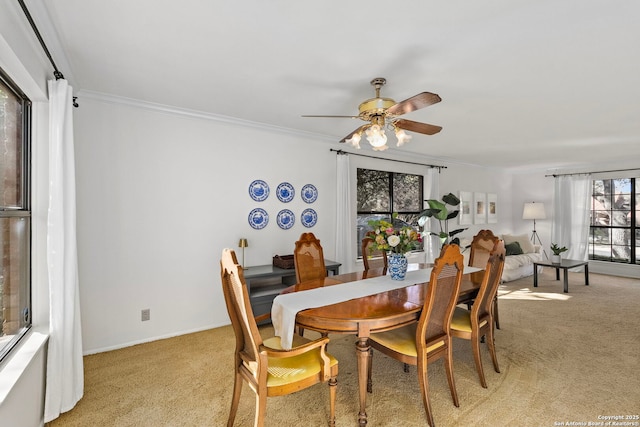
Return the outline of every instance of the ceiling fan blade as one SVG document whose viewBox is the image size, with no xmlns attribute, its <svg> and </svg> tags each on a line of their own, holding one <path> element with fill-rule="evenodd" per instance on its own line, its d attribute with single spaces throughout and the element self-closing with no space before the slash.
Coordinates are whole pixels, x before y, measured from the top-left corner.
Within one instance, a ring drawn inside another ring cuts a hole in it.
<svg viewBox="0 0 640 427">
<path fill-rule="evenodd" d="M 423 92 L 389 107 L 386 111 L 386 113 L 394 115 L 401 115 L 432 105 L 441 101 L 441 99 L 439 95 L 428 92 Z"/>
<path fill-rule="evenodd" d="M 433 135 L 441 131 L 442 127 L 434 125 L 419 122 L 403 119 L 394 120 L 394 124 L 399 128 L 428 135 Z"/>
<path fill-rule="evenodd" d="M 362 132 L 366 129 L 372 125 L 370 124 L 366 124 L 361 126 L 352 132 L 348 135 L 343 138 L 338 142 L 343 143 L 345 143 L 347 140 L 352 138 L 354 134 L 361 132 Z"/>
<path fill-rule="evenodd" d="M 352 116 L 334 115 L 301 115 L 301 117 L 321 118 L 347 118 L 358 119 L 361 117 L 357 116 Z"/>
</svg>

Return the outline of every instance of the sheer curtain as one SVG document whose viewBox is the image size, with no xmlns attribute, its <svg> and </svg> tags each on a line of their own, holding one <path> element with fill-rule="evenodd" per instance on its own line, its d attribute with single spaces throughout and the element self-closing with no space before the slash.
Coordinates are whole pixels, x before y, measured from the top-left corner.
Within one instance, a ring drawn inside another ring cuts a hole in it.
<svg viewBox="0 0 640 427">
<path fill-rule="evenodd" d="M 555 178 L 554 201 L 554 212 L 552 224 L 552 243 L 556 243 L 560 246 L 566 246 L 569 250 L 562 256 L 572 259 L 588 261 L 589 215 L 590 207 L 592 178 L 590 174 L 575 175 L 559 176 Z"/>
<path fill-rule="evenodd" d="M 84 387 L 80 313 L 77 266 L 75 182 L 72 107 L 72 89 L 65 80 L 48 81 L 49 97 L 49 202 L 47 236 L 47 256 L 50 302 L 50 323 L 48 351 L 44 422 L 55 420 L 61 413 L 72 409 L 82 396 Z"/>
<path fill-rule="evenodd" d="M 425 200 L 432 199 L 440 199 L 439 194 L 439 168 L 428 168 L 425 174 L 424 181 L 424 196 Z M 425 262 L 432 263 L 439 256 L 441 245 L 440 239 L 436 236 L 423 235 L 424 242 Z M 436 230 L 436 220 L 433 218 L 429 218 L 424 226 L 424 230 Z"/>
<path fill-rule="evenodd" d="M 336 154 L 337 166 L 337 182 L 336 195 L 337 199 L 336 238 L 335 237 L 336 246 L 335 250 L 336 256 L 336 261 L 342 263 L 342 273 L 351 272 L 353 252 L 353 240 L 352 227 L 354 223 L 354 217 L 352 217 L 351 202 L 351 190 L 350 167 L 349 156 L 346 154 Z"/>
</svg>

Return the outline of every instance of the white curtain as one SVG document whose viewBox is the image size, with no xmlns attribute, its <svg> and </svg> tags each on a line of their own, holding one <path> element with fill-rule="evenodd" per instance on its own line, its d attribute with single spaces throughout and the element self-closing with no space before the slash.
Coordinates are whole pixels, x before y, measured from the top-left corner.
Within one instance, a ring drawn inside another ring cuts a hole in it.
<svg viewBox="0 0 640 427">
<path fill-rule="evenodd" d="M 47 257 L 50 300 L 50 334 L 48 350 L 45 407 L 44 421 L 48 422 L 58 417 L 61 413 L 72 409 L 83 395 L 84 386 L 77 262 L 75 180 L 72 108 L 72 89 L 65 80 L 48 81 L 49 97 L 49 200 L 47 238 Z"/>
<path fill-rule="evenodd" d="M 440 199 L 439 190 L 439 168 L 428 168 L 425 174 L 424 181 L 424 194 L 425 200 L 432 199 Z M 425 262 L 432 263 L 439 256 L 441 245 L 440 239 L 436 236 L 423 235 L 425 256 Z M 435 230 L 437 226 L 435 218 L 430 218 L 423 228 L 426 230 Z M 425 203 L 425 208 L 427 207 Z"/>
<path fill-rule="evenodd" d="M 336 154 L 337 164 L 337 182 L 336 195 L 337 199 L 336 203 L 337 207 L 335 250 L 336 256 L 336 261 L 342 263 L 342 273 L 351 272 L 352 268 L 353 246 L 354 236 L 353 238 L 352 229 L 356 219 L 352 217 L 351 202 L 351 190 L 350 167 L 349 156 L 346 154 Z"/>
<path fill-rule="evenodd" d="M 592 179 L 590 174 L 559 176 L 555 178 L 554 201 L 554 213 L 552 223 L 552 243 L 557 243 L 560 247 L 565 246 L 569 249 L 563 254 L 565 258 L 588 261 L 589 217 Z"/>
</svg>

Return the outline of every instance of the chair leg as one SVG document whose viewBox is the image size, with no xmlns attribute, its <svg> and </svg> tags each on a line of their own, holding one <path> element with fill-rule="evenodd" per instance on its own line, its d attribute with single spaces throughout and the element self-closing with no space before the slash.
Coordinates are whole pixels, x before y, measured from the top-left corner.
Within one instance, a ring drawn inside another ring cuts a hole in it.
<svg viewBox="0 0 640 427">
<path fill-rule="evenodd" d="M 330 397 L 330 410 L 329 427 L 335 427 L 335 406 L 337 386 L 337 380 L 336 376 L 332 376 L 328 381 Z"/>
<path fill-rule="evenodd" d="M 451 340 L 448 345 L 447 355 L 445 361 L 445 368 L 447 377 L 453 402 L 456 407 L 459 407 L 459 401 L 453 373 L 453 362 L 452 345 Z"/>
<path fill-rule="evenodd" d="M 487 343 L 492 360 L 495 372 L 500 373 L 495 348 L 495 340 L 492 328 L 488 328 L 487 337 Z"/>
<path fill-rule="evenodd" d="M 237 372 L 235 376 L 234 387 L 232 397 L 232 402 L 229 416 L 227 426 L 232 427 L 233 426 L 239 403 L 243 381 L 242 376 Z"/>
<path fill-rule="evenodd" d="M 480 348 L 480 338 L 478 335 L 472 334 L 472 338 L 471 338 L 473 350 L 474 358 L 481 385 L 483 388 L 487 388 L 486 380 L 485 380 L 482 363 L 481 359 Z M 488 327 L 491 328 L 491 326 Z"/>
<path fill-rule="evenodd" d="M 255 396 L 256 400 L 256 407 L 255 414 L 254 427 L 264 427 L 264 422 L 266 411 L 266 394 L 260 394 L 256 392 Z"/>
<path fill-rule="evenodd" d="M 418 368 L 417 366 L 419 380 L 419 384 L 423 400 L 423 404 L 425 409 L 427 420 L 429 426 L 434 427 L 435 425 L 432 413 L 432 410 L 430 401 L 429 392 L 426 356 L 424 362 L 425 366 L 424 369 L 422 368 L 420 358 L 418 358 Z"/>
<path fill-rule="evenodd" d="M 493 315 L 496 329 L 500 329 L 499 315 L 498 310 L 498 300 L 497 293 L 496 295 L 493 302 Z"/>
</svg>

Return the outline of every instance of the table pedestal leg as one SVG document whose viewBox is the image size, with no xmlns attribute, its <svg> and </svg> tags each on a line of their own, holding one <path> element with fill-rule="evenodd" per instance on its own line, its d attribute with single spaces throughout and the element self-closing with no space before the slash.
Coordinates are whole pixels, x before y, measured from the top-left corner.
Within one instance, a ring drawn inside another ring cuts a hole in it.
<svg viewBox="0 0 640 427">
<path fill-rule="evenodd" d="M 564 293 L 568 293 L 568 269 L 566 268 L 564 268 Z"/>
<path fill-rule="evenodd" d="M 358 414 L 358 422 L 359 426 L 366 426 L 367 422 L 366 405 L 367 384 L 368 378 L 369 351 L 370 347 L 368 341 L 368 337 L 358 337 L 358 340 L 356 344 L 356 351 L 358 371 L 359 398 L 360 404 L 360 410 Z"/>
<path fill-rule="evenodd" d="M 585 279 L 585 285 L 588 286 L 589 284 L 589 278 L 588 267 L 588 263 L 584 265 Z"/>
</svg>

